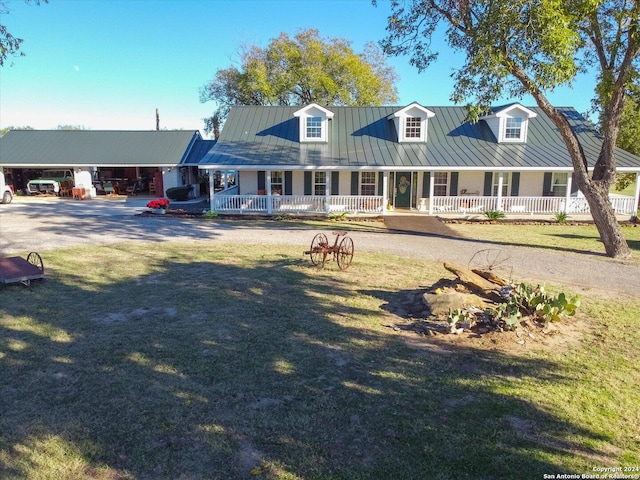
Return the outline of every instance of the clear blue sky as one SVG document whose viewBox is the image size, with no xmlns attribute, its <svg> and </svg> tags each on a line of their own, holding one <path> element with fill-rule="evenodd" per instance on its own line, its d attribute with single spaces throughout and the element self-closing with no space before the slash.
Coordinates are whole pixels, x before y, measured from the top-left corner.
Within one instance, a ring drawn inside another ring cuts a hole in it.
<svg viewBox="0 0 640 480">
<path fill-rule="evenodd" d="M 11 12 L 0 19 L 13 35 L 25 39 L 22 48 L 26 56 L 9 59 L 0 70 L 0 128 L 26 126 L 49 130 L 60 125 L 79 125 L 92 130 L 147 130 L 155 128 L 155 108 L 160 110 L 161 128 L 193 130 L 203 129 L 202 119 L 213 112 L 214 104 L 199 102 L 199 88 L 215 75 L 216 71 L 238 63 L 239 46 L 253 44 L 264 47 L 282 32 L 293 34 L 302 29 L 316 28 L 323 37 L 340 37 L 352 41 L 354 50 L 360 52 L 368 41 L 377 42 L 384 37 L 389 6 L 385 0 L 379 0 L 378 7 L 372 7 L 370 0 L 53 0 L 39 6 L 27 5 L 20 0 L 9 0 L 7 4 Z M 443 44 L 439 61 L 423 73 L 418 73 L 405 57 L 390 58 L 388 62 L 400 76 L 398 87 L 401 106 L 416 101 L 426 106 L 448 105 L 452 87 L 450 76 L 453 67 L 462 65 L 463 59 L 452 54 Z M 549 96 L 557 106 L 573 106 L 580 112 L 587 112 L 593 93 L 594 82 L 586 75 L 576 83 L 573 89 L 563 88 Z M 525 98 L 522 103 L 533 106 L 533 100 Z"/>
</svg>

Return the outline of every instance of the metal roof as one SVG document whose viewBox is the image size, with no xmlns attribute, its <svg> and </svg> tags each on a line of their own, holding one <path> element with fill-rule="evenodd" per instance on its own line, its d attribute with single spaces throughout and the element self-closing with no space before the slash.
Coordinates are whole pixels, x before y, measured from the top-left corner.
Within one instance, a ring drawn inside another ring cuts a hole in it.
<svg viewBox="0 0 640 480">
<path fill-rule="evenodd" d="M 465 120 L 467 112 L 466 107 L 424 107 L 435 113 L 435 117 L 428 119 L 427 143 L 398 143 L 394 122 L 386 118 L 403 107 L 395 106 L 371 107 L 326 107 L 335 113 L 329 124 L 329 140 L 325 143 L 299 143 L 299 120 L 293 115 L 300 107 L 241 106 L 232 108 L 217 143 L 209 151 L 199 163 L 201 168 L 264 169 L 329 169 L 462 170 L 572 170 L 572 164 L 565 145 L 555 125 L 538 107 L 524 107 L 537 113 L 537 117 L 529 119 L 527 143 L 498 144 L 487 123 L 481 120 L 473 124 Z M 594 164 L 600 151 L 601 141 L 593 125 L 587 121 L 572 107 L 557 108 L 569 119 L 581 142 L 590 166 Z M 618 148 L 616 156 L 619 171 L 640 171 L 640 158 Z"/>
<path fill-rule="evenodd" d="M 176 166 L 186 158 L 192 146 L 201 135 L 196 131 L 107 131 L 77 130 L 11 130 L 0 139 L 0 165 L 7 167 L 26 167 L 41 166 L 45 167 L 64 166 L 110 166 L 114 167 L 135 166 Z"/>
<path fill-rule="evenodd" d="M 194 143 L 192 147 L 187 156 L 182 163 L 182 165 L 187 166 L 197 166 L 201 162 L 203 158 L 213 146 L 216 142 L 215 140 L 211 140 L 197 139 Z"/>
</svg>

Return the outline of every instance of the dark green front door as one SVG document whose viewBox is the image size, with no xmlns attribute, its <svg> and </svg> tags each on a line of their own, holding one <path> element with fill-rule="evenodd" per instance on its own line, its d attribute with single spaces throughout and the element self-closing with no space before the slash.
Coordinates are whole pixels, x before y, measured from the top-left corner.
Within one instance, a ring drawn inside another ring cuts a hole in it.
<svg viewBox="0 0 640 480">
<path fill-rule="evenodd" d="M 409 208 L 411 205 L 411 178 L 412 176 L 410 172 L 397 172 L 395 175 L 395 201 L 394 203 L 396 208 Z"/>
</svg>

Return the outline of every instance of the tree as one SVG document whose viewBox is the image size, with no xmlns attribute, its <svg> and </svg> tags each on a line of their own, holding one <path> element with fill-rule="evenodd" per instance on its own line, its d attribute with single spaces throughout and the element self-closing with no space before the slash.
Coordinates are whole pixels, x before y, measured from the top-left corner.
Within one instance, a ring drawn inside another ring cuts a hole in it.
<svg viewBox="0 0 640 480">
<path fill-rule="evenodd" d="M 617 146 L 635 155 L 640 155 L 640 104 L 632 97 L 628 97 L 623 110 L 622 115 L 620 130 L 617 142 Z M 623 190 L 636 180 L 636 175 L 632 173 L 619 174 L 616 180 L 616 190 Z"/>
<path fill-rule="evenodd" d="M 321 38 L 318 30 L 302 30 L 292 38 L 284 32 L 265 48 L 250 46 L 241 53 L 241 66 L 218 70 L 213 79 L 200 89 L 200 102 L 215 101 L 219 107 L 212 117 L 205 119 L 205 131 L 210 132 L 219 127 L 231 107 L 235 105 L 305 105 L 313 102 L 323 105 L 378 105 L 397 102 L 396 86 L 397 76 L 393 68 L 387 66 L 381 52 L 374 43 L 367 44 L 363 53 L 354 53 L 349 41 L 337 38 L 327 39 Z"/>
<path fill-rule="evenodd" d="M 607 254 L 612 257 L 625 257 L 631 254 L 618 224 L 608 195 L 611 184 L 615 181 L 615 147 L 619 132 L 625 97 L 632 88 L 637 87 L 640 49 L 639 2 L 631 0 L 476 0 L 390 0 L 392 11 L 388 21 L 387 34 L 381 45 L 384 52 L 393 55 L 409 54 L 411 63 L 422 71 L 438 58 L 431 41 L 441 25 L 446 26 L 446 40 L 452 48 L 465 54 L 467 60 L 453 75 L 455 86 L 451 98 L 457 103 L 473 98 L 473 106 L 469 106 L 469 118 L 474 121 L 494 102 L 506 94 L 514 99 L 530 93 L 538 105 L 557 127 L 564 140 L 574 168 L 574 179 L 587 201 Z M 598 73 L 597 96 L 601 107 L 602 147 L 592 172 L 588 171 L 586 158 L 580 142 L 568 121 L 547 99 L 546 93 L 561 85 L 570 85 L 580 71 L 594 68 Z"/>
<path fill-rule="evenodd" d="M 9 56 L 24 56 L 24 52 L 20 52 L 20 46 L 24 40 L 14 36 L 10 33 L 5 25 L 0 24 L 0 67 L 3 66 Z M 0 2 L 0 15 L 7 15 L 9 12 L 6 2 Z M 24 0 L 27 4 L 32 3 L 39 5 L 41 0 L 28 0 Z M 42 0 L 45 4 L 49 0 Z"/>
<path fill-rule="evenodd" d="M 9 126 L 0 130 L 0 138 L 10 131 L 13 130 L 34 130 L 34 128 L 30 126 L 19 127 Z"/>
</svg>

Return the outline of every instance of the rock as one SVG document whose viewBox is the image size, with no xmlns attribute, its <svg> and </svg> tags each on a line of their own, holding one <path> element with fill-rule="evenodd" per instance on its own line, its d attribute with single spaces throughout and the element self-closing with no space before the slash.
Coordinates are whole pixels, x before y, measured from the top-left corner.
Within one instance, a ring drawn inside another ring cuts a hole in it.
<svg viewBox="0 0 640 480">
<path fill-rule="evenodd" d="M 460 308 L 473 306 L 483 310 L 487 308 L 485 301 L 477 295 L 457 292 L 452 292 L 450 293 L 437 295 L 428 293 L 423 294 L 423 300 L 429 309 L 432 315 L 446 315 L 449 313 L 449 309 L 454 310 Z"/>
</svg>

